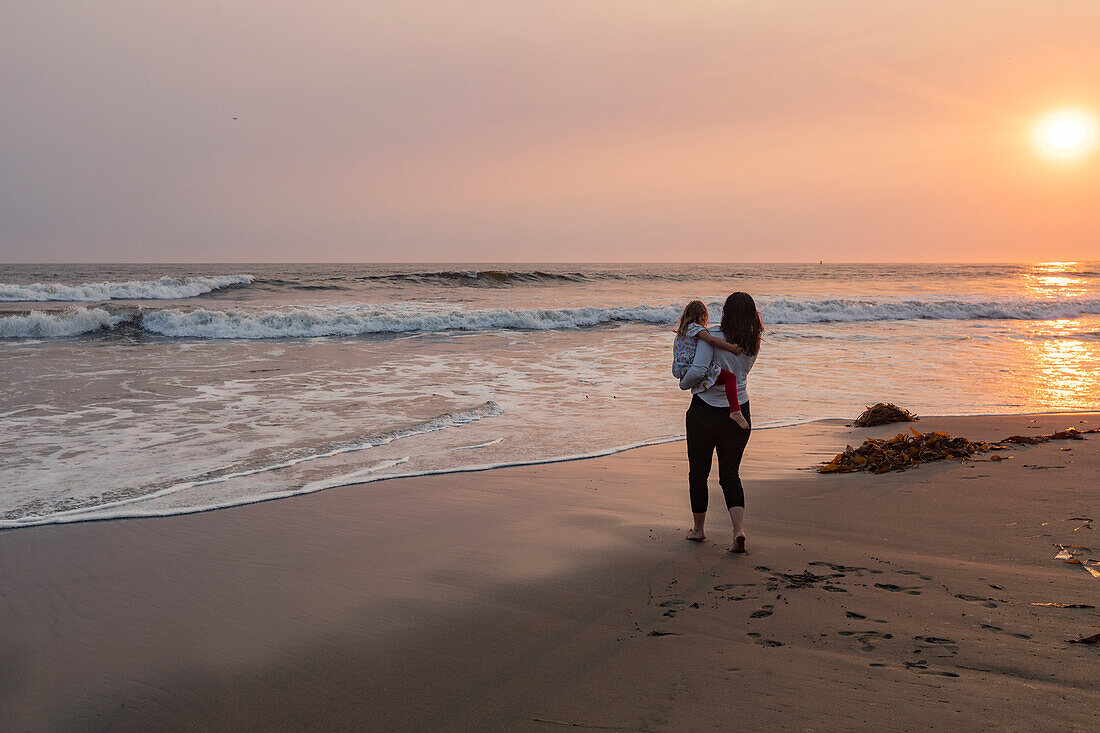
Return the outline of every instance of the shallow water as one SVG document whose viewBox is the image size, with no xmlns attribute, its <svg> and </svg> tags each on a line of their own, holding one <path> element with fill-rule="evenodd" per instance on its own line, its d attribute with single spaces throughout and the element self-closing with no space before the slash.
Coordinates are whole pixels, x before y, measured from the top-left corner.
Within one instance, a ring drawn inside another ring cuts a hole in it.
<svg viewBox="0 0 1100 733">
<path fill-rule="evenodd" d="M 726 294 L 742 289 L 755 295 L 769 333 L 748 385 L 757 426 L 789 424 L 828 417 L 852 417 L 871 401 L 892 400 L 925 414 L 976 414 L 1100 408 L 1100 263 L 1054 263 L 1042 265 L 399 265 L 1 266 L 0 286 L 0 527 L 107 516 L 173 513 L 394 476 L 589 454 L 678 436 L 688 399 L 670 375 L 671 327 L 686 300 L 702 297 L 716 315 Z"/>
</svg>

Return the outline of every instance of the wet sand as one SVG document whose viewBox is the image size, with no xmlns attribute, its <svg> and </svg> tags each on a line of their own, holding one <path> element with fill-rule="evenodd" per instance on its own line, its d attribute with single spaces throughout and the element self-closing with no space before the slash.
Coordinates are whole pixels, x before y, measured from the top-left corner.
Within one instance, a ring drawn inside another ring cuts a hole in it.
<svg viewBox="0 0 1100 733">
<path fill-rule="evenodd" d="M 1080 567 L 1053 560 L 1059 544 L 1100 546 L 1100 437 L 1012 449 L 1010 460 L 934 464 L 896 475 L 819 475 L 803 469 L 870 435 L 890 436 L 907 425 L 861 430 L 828 422 L 755 432 L 745 463 L 749 554 L 729 555 L 729 527 L 714 476 L 707 543 L 684 542 L 689 523 L 683 443 L 668 444 L 587 461 L 388 481 L 197 515 L 30 528 L 0 532 L 0 726 L 12 730 L 668 730 L 1095 729 L 1100 692 L 1096 684 L 1100 647 L 1064 642 L 1100 632 L 1100 611 L 1030 605 L 1043 602 L 1100 604 L 1100 583 Z M 983 439 L 1100 425 L 1098 414 L 923 419 L 917 426 Z"/>
</svg>

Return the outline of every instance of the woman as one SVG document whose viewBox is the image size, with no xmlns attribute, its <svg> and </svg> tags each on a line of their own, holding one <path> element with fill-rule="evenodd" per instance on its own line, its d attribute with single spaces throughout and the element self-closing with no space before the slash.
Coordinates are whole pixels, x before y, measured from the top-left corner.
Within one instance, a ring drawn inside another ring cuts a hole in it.
<svg viewBox="0 0 1100 733">
<path fill-rule="evenodd" d="M 720 483 L 733 525 L 734 539 L 729 551 L 739 553 L 746 552 L 746 540 L 743 528 L 744 495 L 739 473 L 740 463 L 751 432 L 751 419 L 746 385 L 748 373 L 754 365 L 759 349 L 763 330 L 760 315 L 751 296 L 742 292 L 735 292 L 725 300 L 720 325 L 709 329 L 712 334 L 740 347 L 740 354 L 715 349 L 701 339 L 691 366 L 680 381 L 680 389 L 690 389 L 698 384 L 713 362 L 736 375 L 741 413 L 750 425 L 747 429 L 739 427 L 730 417 L 730 405 L 722 384 L 717 384 L 694 395 L 686 415 L 687 443 L 689 466 L 689 494 L 695 526 L 686 538 L 697 542 L 705 540 L 704 525 L 708 503 L 708 482 L 713 454 L 717 449 Z"/>
</svg>

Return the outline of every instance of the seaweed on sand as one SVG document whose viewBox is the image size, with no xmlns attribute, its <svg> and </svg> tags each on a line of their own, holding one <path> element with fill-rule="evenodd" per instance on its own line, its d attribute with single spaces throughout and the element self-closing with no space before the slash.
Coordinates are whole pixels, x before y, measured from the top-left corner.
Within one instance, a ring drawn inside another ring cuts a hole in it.
<svg viewBox="0 0 1100 733">
<path fill-rule="evenodd" d="M 898 422 L 912 422 L 920 419 L 907 410 L 892 403 L 881 402 L 866 408 L 864 412 L 859 415 L 853 423 L 853 427 L 869 427 Z"/>
<path fill-rule="evenodd" d="M 900 433 L 889 439 L 867 439 L 860 447 L 847 446 L 846 450 L 818 469 L 821 473 L 867 471 L 878 474 L 912 467 L 924 462 L 948 459 L 964 459 L 976 453 L 990 450 L 992 446 L 983 442 L 974 443 L 967 439 L 939 431 L 925 434 L 910 427 L 911 435 Z"/>
<path fill-rule="evenodd" d="M 925 462 L 941 460 L 965 460 L 977 453 L 1007 449 L 1010 444 L 1038 444 L 1056 440 L 1083 440 L 1086 433 L 1099 433 L 1100 428 L 1080 430 L 1071 427 L 1048 435 L 1026 436 L 1010 436 L 994 443 L 976 442 L 941 431 L 922 433 L 914 428 L 910 428 L 911 435 L 900 433 L 889 439 L 868 438 L 860 447 L 847 446 L 844 452 L 836 455 L 833 459 L 818 468 L 821 473 L 868 471 L 878 474 L 913 467 Z"/>
</svg>

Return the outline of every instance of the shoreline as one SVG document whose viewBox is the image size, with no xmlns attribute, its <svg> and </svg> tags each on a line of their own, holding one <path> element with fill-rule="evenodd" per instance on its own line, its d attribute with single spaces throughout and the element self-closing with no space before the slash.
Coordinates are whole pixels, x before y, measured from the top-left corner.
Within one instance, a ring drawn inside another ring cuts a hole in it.
<svg viewBox="0 0 1100 733">
<path fill-rule="evenodd" d="M 1100 518 L 1100 442 L 1094 439 L 1020 447 L 1009 461 L 938 462 L 900 473 L 823 475 L 800 470 L 866 436 L 894 435 L 904 423 L 861 429 L 812 423 L 754 433 L 743 469 L 748 499 L 749 555 L 725 553 L 729 531 L 713 476 L 708 541 L 699 545 L 681 539 L 690 522 L 682 445 L 667 443 L 588 460 L 385 481 L 386 490 L 343 487 L 285 499 L 151 521 L 101 521 L 0 532 L 0 717 L 25 730 L 194 730 L 296 729 L 555 730 L 564 725 L 629 730 L 738 728 L 907 730 L 915 720 L 933 726 L 1089 729 L 1100 694 L 1091 684 L 1100 648 L 1064 643 L 1100 624 L 1097 609 L 1056 609 L 1031 603 L 1095 603 L 1098 582 L 1078 567 L 1053 560 L 1055 543 L 1086 544 L 1083 518 Z M 942 429 L 976 439 L 1100 422 L 1100 412 L 997 417 L 922 417 L 918 430 Z"/>
<path fill-rule="evenodd" d="M 152 510 L 129 512 L 111 512 L 106 515 L 83 516 L 97 511 L 95 507 L 81 508 L 59 512 L 49 516 L 9 520 L 0 520 L 0 534 L 10 531 L 35 527 L 92 522 L 106 522 L 127 519 L 150 519 L 199 514 L 309 495 L 333 489 L 351 487 L 400 479 L 478 473 L 499 469 L 528 467 L 591 460 L 656 446 L 682 442 L 686 436 L 680 434 L 604 449 L 589 453 L 527 461 L 497 463 L 447 469 L 437 469 L 398 475 L 388 475 L 313 488 L 308 485 L 297 489 L 256 496 L 224 503 L 168 510 Z M 950 420 L 960 418 L 1004 418 L 1066 415 L 1070 416 L 1095 414 L 1090 411 L 1044 411 L 1016 413 L 985 413 L 918 416 L 923 420 Z M 833 417 L 787 422 L 753 428 L 754 432 L 790 428 L 814 424 L 831 425 L 838 423 L 849 423 L 855 418 L 837 418 Z M 144 496 L 122 500 L 126 503 L 138 503 L 150 497 Z M 894 423 L 903 430 L 914 423 Z"/>
</svg>

